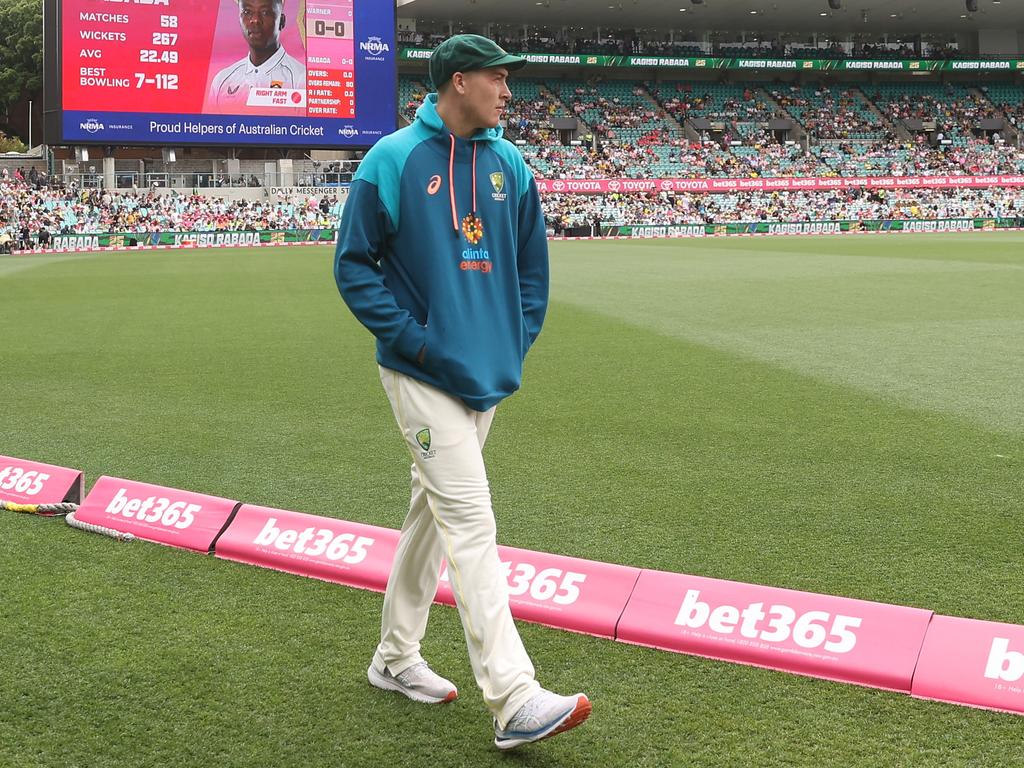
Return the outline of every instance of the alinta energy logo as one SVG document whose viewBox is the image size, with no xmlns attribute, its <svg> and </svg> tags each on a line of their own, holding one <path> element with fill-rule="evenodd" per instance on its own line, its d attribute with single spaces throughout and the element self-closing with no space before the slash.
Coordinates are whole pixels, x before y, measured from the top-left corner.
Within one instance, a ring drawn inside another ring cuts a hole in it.
<svg viewBox="0 0 1024 768">
<path fill-rule="evenodd" d="M 383 54 L 390 52 L 390 46 L 386 43 L 378 36 L 369 36 L 366 40 L 359 42 L 359 49 L 367 54 L 366 60 L 380 61 L 384 61 Z"/>
<path fill-rule="evenodd" d="M 104 125 L 95 118 L 90 118 L 84 122 L 80 123 L 80 128 L 85 131 L 91 134 L 94 134 L 100 131 L 104 130 Z"/>
<path fill-rule="evenodd" d="M 476 245 L 482 240 L 484 233 L 482 220 L 474 214 L 472 213 L 466 215 L 462 221 L 462 231 L 467 240 L 470 245 Z"/>
<path fill-rule="evenodd" d="M 462 232 L 471 247 L 465 248 L 461 253 L 461 261 L 459 267 L 461 271 L 470 271 L 488 274 L 493 270 L 493 265 L 487 248 L 474 248 L 484 237 L 483 221 L 473 213 L 466 215 L 462 221 Z"/>
</svg>

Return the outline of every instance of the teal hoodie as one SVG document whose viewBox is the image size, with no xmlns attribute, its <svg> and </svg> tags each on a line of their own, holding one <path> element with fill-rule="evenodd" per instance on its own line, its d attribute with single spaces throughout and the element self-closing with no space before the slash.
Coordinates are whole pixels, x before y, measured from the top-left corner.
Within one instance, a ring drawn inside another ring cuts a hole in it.
<svg viewBox="0 0 1024 768">
<path fill-rule="evenodd" d="M 377 337 L 377 362 L 458 397 L 474 410 L 486 411 L 519 388 L 525 355 L 539 334 L 547 309 L 549 278 L 546 233 L 536 185 L 519 151 L 502 137 L 502 128 L 482 130 L 468 140 L 457 138 L 445 126 L 436 110 L 437 94 L 430 94 L 417 111 L 414 123 L 380 140 L 367 154 L 356 173 L 341 219 L 334 263 L 335 278 L 342 297 L 358 320 Z M 416 362 L 422 348 L 423 364 Z"/>
</svg>

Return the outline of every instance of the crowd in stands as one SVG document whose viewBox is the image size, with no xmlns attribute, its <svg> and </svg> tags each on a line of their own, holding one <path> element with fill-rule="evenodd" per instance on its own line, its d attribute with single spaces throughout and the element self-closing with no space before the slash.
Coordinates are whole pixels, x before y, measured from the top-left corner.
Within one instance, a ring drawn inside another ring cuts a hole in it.
<svg viewBox="0 0 1024 768">
<path fill-rule="evenodd" d="M 764 131 L 742 146 L 726 147 L 717 142 L 693 143 L 674 139 L 662 144 L 617 145 L 606 142 L 597 146 L 565 146 L 555 143 L 520 147 L 537 177 L 546 179 L 738 177 L 749 178 L 771 178 L 797 176 L 821 177 L 979 175 L 1024 173 L 1024 150 L 1005 144 L 971 138 L 958 145 L 932 147 L 924 141 L 832 142 L 811 147 L 809 152 L 797 143 L 781 143 Z"/>
<path fill-rule="evenodd" d="M 310 198 L 298 203 L 257 200 L 234 200 L 190 194 L 144 192 L 136 193 L 29 184 L 26 180 L 0 180 L 0 245 L 14 246 L 45 245 L 56 234 L 143 233 L 166 231 L 241 231 L 326 228 L 336 226 L 343 205 L 334 197 Z"/>
<path fill-rule="evenodd" d="M 516 96 L 507 114 L 506 137 L 516 142 L 536 177 L 546 179 L 647 178 L 725 178 L 907 176 L 1024 174 L 1024 151 L 998 133 L 981 131 L 979 121 L 1004 114 L 1013 125 L 1024 120 L 1024 99 L 1015 83 L 978 86 L 877 82 L 867 86 L 775 83 L 764 88 L 734 83 L 665 80 L 654 83 L 598 77 L 588 80 L 514 78 L 510 83 Z M 342 207 L 335 198 L 276 203 L 268 197 L 246 200 L 134 189 L 124 193 L 62 186 L 35 168 L 0 169 L 0 241 L 41 242 L 58 233 L 248 230 L 333 227 Z M 672 223 L 726 222 L 778 216 L 787 222 L 802 217 L 999 216 L 1016 209 L 1019 191 L 991 189 L 982 191 L 903 192 L 893 195 L 858 192 L 686 195 L 549 196 L 543 199 L 551 227 L 566 228 L 593 221 Z M 404 75 L 399 84 L 402 110 L 409 118 L 427 93 L 423 82 Z M 553 117 L 576 116 L 580 122 L 578 140 L 566 145 L 551 125 Z M 788 115 L 808 136 L 795 141 L 767 128 L 769 119 Z M 935 133 L 908 133 L 905 121 L 936 121 Z M 696 130 L 694 118 L 705 118 L 725 128 Z"/>
<path fill-rule="evenodd" d="M 832 89 L 825 86 L 804 86 L 791 85 L 774 87 L 769 92 L 776 103 L 800 121 L 806 131 L 819 139 L 855 139 L 867 136 L 878 136 L 883 130 L 881 118 L 870 110 L 854 88 Z"/>
<path fill-rule="evenodd" d="M 880 107 L 891 121 L 922 120 L 936 120 L 943 131 L 950 135 L 970 134 L 973 128 L 980 120 L 997 116 L 997 107 L 980 96 L 961 86 L 948 85 L 943 88 L 931 88 L 927 90 L 910 89 L 907 85 L 900 85 L 895 90 L 891 86 L 883 92 L 877 87 L 869 90 L 871 100 Z"/>
<path fill-rule="evenodd" d="M 799 222 L 829 220 L 885 219 L 1024 218 L 1024 197 L 1018 189 L 990 187 L 977 189 L 936 189 L 791 191 L 703 194 L 674 192 L 589 194 L 545 194 L 542 199 L 547 227 L 556 235 L 581 227 L 633 224 L 718 224 L 765 221 Z M 143 234 L 156 231 L 196 231 L 325 228 L 336 226 L 342 204 L 326 197 L 309 199 L 297 204 L 262 201 L 232 201 L 195 195 L 124 194 L 96 191 L 78 191 L 29 186 L 26 182 L 0 181 L 0 250 L 46 247 L 55 234 L 112 232 Z"/>
<path fill-rule="evenodd" d="M 955 45 L 924 45 L 919 54 L 912 46 L 900 43 L 856 43 L 848 47 L 834 42 L 811 47 L 797 43 L 780 44 L 773 41 L 754 43 L 707 43 L 696 41 L 646 40 L 636 37 L 619 37 L 605 36 L 600 38 L 574 37 L 550 34 L 537 34 L 508 36 L 492 33 L 491 37 L 508 50 L 520 52 L 566 54 L 645 55 L 670 56 L 780 57 L 826 59 L 956 59 L 966 57 Z M 397 33 L 399 45 L 420 48 L 433 48 L 448 37 L 448 33 L 401 30 Z M 473 28 L 455 31 L 474 32 Z"/>
<path fill-rule="evenodd" d="M 1016 174 L 1024 172 L 1024 153 L 1001 134 L 980 130 L 980 120 L 1005 115 L 1010 123 L 1024 128 L 1024 99 L 1014 87 L 982 86 L 978 90 L 946 84 L 877 84 L 873 86 L 772 84 L 762 88 L 736 84 L 670 80 L 651 83 L 596 78 L 586 81 L 514 79 L 511 84 L 518 90 L 507 112 L 505 137 L 518 143 L 537 177 L 559 179 L 604 177 L 661 178 L 680 176 L 811 176 Z M 563 146 L 550 121 L 567 115 L 579 119 L 579 146 Z M 403 112 L 410 118 L 425 94 L 425 88 L 403 78 L 403 93 L 409 94 Z M 701 117 L 724 130 L 701 130 L 696 141 L 687 140 L 683 126 Z M 770 119 L 779 117 L 794 121 L 798 127 L 790 138 L 768 129 Z M 907 132 L 904 120 L 936 121 L 936 132 Z"/>
<path fill-rule="evenodd" d="M 727 90 L 718 96 L 693 83 L 682 81 L 655 86 L 651 92 L 664 109 L 680 123 L 693 116 L 717 120 L 751 122 L 765 121 L 777 116 L 777 111 L 751 87 L 733 86 L 731 93 Z M 720 91 L 725 86 L 717 86 Z"/>
<path fill-rule="evenodd" d="M 572 88 L 571 108 L 575 116 L 585 124 L 589 124 L 594 133 L 602 139 L 615 142 L 629 135 L 635 134 L 639 128 L 644 132 L 658 121 L 654 103 L 645 99 L 640 88 L 630 88 L 632 98 L 627 100 L 617 95 L 606 95 L 594 84 L 579 84 Z"/>
<path fill-rule="evenodd" d="M 573 228 L 593 226 L 597 221 L 602 225 L 647 224 L 717 224 L 765 221 L 800 222 L 825 220 L 983 218 L 1014 218 L 1024 216 L 1024 199 L 1018 190 L 991 187 L 982 189 L 908 189 L 891 191 L 862 189 L 817 191 L 746 192 L 734 194 L 644 193 L 613 193 L 606 195 L 572 194 L 546 194 L 543 200 L 547 227 L 557 235 Z"/>
</svg>

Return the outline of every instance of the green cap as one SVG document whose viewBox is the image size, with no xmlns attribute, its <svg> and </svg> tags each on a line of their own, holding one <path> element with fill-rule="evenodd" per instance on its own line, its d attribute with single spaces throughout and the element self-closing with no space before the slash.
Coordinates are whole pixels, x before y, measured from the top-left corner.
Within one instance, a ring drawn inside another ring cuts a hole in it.
<svg viewBox="0 0 1024 768">
<path fill-rule="evenodd" d="M 457 72 L 465 72 L 500 66 L 513 70 L 519 69 L 527 63 L 525 58 L 508 53 L 493 41 L 483 36 L 472 34 L 460 34 L 451 37 L 439 44 L 431 54 L 429 62 L 429 73 L 435 91 Z"/>
</svg>

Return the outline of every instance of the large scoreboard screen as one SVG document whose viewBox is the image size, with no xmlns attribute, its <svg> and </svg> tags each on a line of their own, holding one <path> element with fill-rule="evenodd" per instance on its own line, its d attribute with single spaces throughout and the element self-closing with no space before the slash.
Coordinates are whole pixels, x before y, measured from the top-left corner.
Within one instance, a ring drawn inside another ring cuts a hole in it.
<svg viewBox="0 0 1024 768">
<path fill-rule="evenodd" d="M 395 129 L 397 116 L 396 12 L 394 0 L 47 0 L 46 28 L 47 141 L 55 144 L 96 143 L 110 145 L 199 144 L 345 147 L 366 147 Z"/>
</svg>

